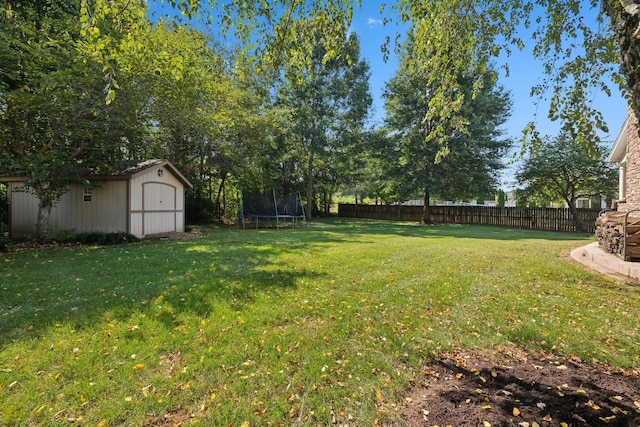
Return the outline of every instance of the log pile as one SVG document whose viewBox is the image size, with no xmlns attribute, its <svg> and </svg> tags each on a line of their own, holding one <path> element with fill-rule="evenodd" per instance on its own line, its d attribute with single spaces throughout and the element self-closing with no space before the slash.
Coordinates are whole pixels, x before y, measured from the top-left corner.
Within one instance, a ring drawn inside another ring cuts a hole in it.
<svg viewBox="0 0 640 427">
<path fill-rule="evenodd" d="M 627 227 L 626 252 L 625 254 L 624 231 L 625 212 L 610 211 L 602 213 L 596 220 L 596 235 L 600 247 L 606 251 L 620 256 L 627 261 L 636 260 L 640 261 L 640 212 L 635 216 L 629 216 L 627 219 Z"/>
</svg>

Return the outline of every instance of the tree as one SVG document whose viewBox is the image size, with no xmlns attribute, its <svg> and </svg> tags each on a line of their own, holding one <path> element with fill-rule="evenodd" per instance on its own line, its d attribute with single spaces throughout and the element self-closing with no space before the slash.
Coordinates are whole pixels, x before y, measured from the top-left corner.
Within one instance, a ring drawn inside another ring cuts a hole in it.
<svg viewBox="0 0 640 427">
<path fill-rule="evenodd" d="M 563 122 L 563 128 L 586 146 L 594 147 L 599 141 L 599 131 L 608 131 L 602 116 L 590 103 L 590 91 L 595 88 L 610 93 L 609 76 L 628 92 L 633 110 L 640 118 L 640 88 L 637 72 L 640 55 L 639 4 L 636 0 L 471 0 L 432 0 L 426 1 L 396 0 L 385 7 L 402 21 L 411 23 L 415 30 L 417 45 L 413 59 L 416 68 L 428 66 L 428 80 L 441 81 L 431 99 L 428 115 L 437 111 L 464 132 L 465 124 L 459 117 L 459 85 L 455 79 L 462 74 L 483 74 L 500 55 L 523 47 L 525 38 L 534 40 L 534 57 L 543 61 L 547 79 L 531 91 L 535 95 L 550 94 L 549 117 Z M 306 68 L 310 67 L 313 49 L 313 32 L 320 27 L 329 46 L 327 51 L 330 57 L 337 53 L 341 37 L 349 27 L 353 9 L 361 4 L 361 0 L 311 0 L 307 1 L 231 0 L 227 2 L 194 0 L 169 0 L 184 16 L 193 17 L 202 14 L 206 22 L 214 24 L 224 34 L 233 31 L 236 39 L 258 47 L 250 53 L 261 60 L 263 74 L 273 66 L 284 64 Z M 119 53 L 135 41 L 125 42 L 109 37 L 99 30 L 103 22 L 114 21 L 125 23 L 127 17 L 144 12 L 144 3 L 125 0 L 82 0 L 87 54 L 99 57 L 108 66 L 118 61 Z M 533 121 L 526 129 L 525 138 L 537 141 L 538 135 Z M 446 133 L 434 132 L 431 137 L 441 144 L 446 144 Z M 531 29 L 534 34 L 523 37 L 517 30 L 522 26 Z M 620 74 L 616 71 L 617 63 L 621 63 Z M 383 46 L 383 51 L 388 52 L 390 46 Z M 597 13 L 599 4 L 603 13 Z M 611 26 L 605 23 L 608 16 Z"/>
<path fill-rule="evenodd" d="M 35 194 L 39 201 L 39 207 L 36 234 L 38 239 L 46 239 L 49 215 L 53 206 L 72 182 L 85 182 L 87 172 L 105 172 L 107 166 L 120 158 L 119 148 L 123 139 L 132 138 L 134 130 L 126 93 L 110 106 L 105 105 L 101 70 L 102 66 L 89 58 L 79 59 L 77 48 L 79 26 L 77 22 L 78 3 L 69 2 L 64 6 L 39 0 L 30 7 L 23 4 L 13 9 L 11 1 L 0 3 L 0 19 L 5 40 L 3 62 L 8 58 L 8 66 L 1 66 L 0 111 L 0 168 L 4 174 L 26 177 L 25 189 Z"/>
<path fill-rule="evenodd" d="M 35 194 L 40 202 L 36 232 L 38 240 L 47 238 L 48 220 L 51 209 L 72 183 L 86 183 L 90 174 L 109 173 L 119 160 L 153 156 L 169 159 L 189 173 L 192 165 L 214 164 L 223 151 L 220 141 L 230 136 L 229 123 L 248 129 L 247 121 L 237 118 L 246 114 L 244 109 L 232 107 L 248 97 L 231 88 L 233 84 L 222 68 L 206 37 L 192 29 L 160 22 L 155 27 L 142 15 L 123 13 L 128 25 L 104 22 L 98 31 L 129 46 L 118 58 L 117 66 L 107 67 L 94 55 L 88 54 L 86 44 L 80 36 L 87 29 L 82 27 L 80 0 L 72 7 L 44 0 L 28 5 L 0 0 L 2 35 L 7 43 L 0 45 L 0 103 L 0 168 L 3 174 L 26 177 L 25 189 Z M 115 80 L 103 74 L 105 70 L 117 79 L 119 95 L 115 96 Z"/>
<path fill-rule="evenodd" d="M 640 90 L 637 73 L 640 50 L 638 10 L 639 4 L 633 0 L 593 0 L 581 2 L 572 0 L 487 0 L 465 1 L 434 0 L 426 2 L 414 2 L 410 0 L 399 0 L 392 6 L 400 15 L 402 20 L 413 23 L 417 36 L 418 48 L 414 59 L 417 67 L 428 64 L 429 79 L 448 82 L 438 88 L 432 102 L 433 112 L 443 107 L 454 117 L 458 117 L 456 75 L 470 67 L 482 73 L 501 53 L 509 54 L 513 48 L 523 49 L 524 43 L 518 29 L 525 27 L 532 31 L 534 58 L 542 60 L 545 71 L 544 82 L 532 89 L 532 95 L 550 98 L 549 117 L 562 123 L 562 129 L 586 146 L 594 149 L 600 140 L 598 131 L 609 132 L 602 116 L 591 104 L 593 89 L 610 93 L 612 80 L 629 91 L 632 106 L 637 115 L 640 110 Z M 534 142 L 540 139 L 533 121 L 525 131 L 525 138 Z M 616 62 L 622 60 L 621 75 L 616 72 Z M 599 13 L 596 7 L 600 4 L 604 13 Z M 605 23 L 607 15 L 610 19 L 610 26 Z M 508 73 L 508 59 L 505 68 Z"/>
<path fill-rule="evenodd" d="M 313 35 L 316 43 L 310 69 L 302 71 L 296 68 L 287 70 L 286 81 L 278 90 L 278 104 L 290 111 L 291 126 L 288 135 L 291 139 L 306 176 L 306 218 L 313 218 L 314 192 L 317 176 L 322 173 L 327 177 L 334 174 L 333 170 L 347 152 L 347 148 L 361 140 L 357 135 L 364 124 L 372 101 L 368 86 L 369 70 L 368 64 L 359 58 L 360 54 L 359 40 L 354 33 L 345 38 L 339 54 L 334 57 L 328 57 L 328 46 L 321 31 Z"/>
<path fill-rule="evenodd" d="M 586 227 L 579 218 L 575 202 L 580 198 L 600 197 L 613 194 L 617 187 L 617 171 L 604 160 L 594 157 L 587 148 L 575 140 L 569 134 L 565 133 L 555 138 L 546 138 L 535 155 L 531 155 L 525 159 L 516 175 L 517 181 L 524 186 L 525 195 L 529 198 L 536 197 L 552 200 L 560 198 L 566 202 L 572 214 L 576 225 L 580 231 L 586 232 Z"/>
<path fill-rule="evenodd" d="M 385 123 L 395 144 L 396 159 L 390 159 L 389 170 L 393 172 L 391 178 L 397 185 L 396 192 L 404 196 L 421 194 L 424 200 L 423 222 L 430 222 L 430 198 L 436 196 L 447 199 L 465 199 L 495 191 L 499 172 L 504 166 L 501 159 L 511 144 L 510 140 L 502 138 L 500 127 L 506 120 L 511 105 L 509 95 L 495 82 L 496 76 L 494 72 L 488 71 L 480 75 L 464 74 L 457 77 L 456 84 L 459 88 L 458 99 L 458 116 L 454 119 L 446 112 L 432 112 L 432 101 L 441 81 L 429 81 L 428 72 L 412 67 L 413 43 L 411 38 L 403 50 L 398 71 L 388 84 L 384 94 L 386 115 Z M 443 146 L 439 142 L 446 138 L 447 156 L 442 155 Z"/>
</svg>

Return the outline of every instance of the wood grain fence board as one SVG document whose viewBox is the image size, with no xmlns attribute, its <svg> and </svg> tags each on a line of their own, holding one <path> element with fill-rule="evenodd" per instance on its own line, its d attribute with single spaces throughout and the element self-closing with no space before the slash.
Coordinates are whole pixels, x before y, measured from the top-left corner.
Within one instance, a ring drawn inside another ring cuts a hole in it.
<svg viewBox="0 0 640 427">
<path fill-rule="evenodd" d="M 578 231 L 569 209 L 551 208 L 531 208 L 471 206 L 431 206 L 431 219 L 433 223 L 481 225 L 532 229 L 550 231 L 579 232 Z M 384 220 L 421 222 L 423 206 L 379 205 L 338 204 L 338 216 L 343 217 Z M 600 210 L 586 209 L 578 209 L 579 216 L 590 234 L 595 232 L 595 221 Z"/>
</svg>

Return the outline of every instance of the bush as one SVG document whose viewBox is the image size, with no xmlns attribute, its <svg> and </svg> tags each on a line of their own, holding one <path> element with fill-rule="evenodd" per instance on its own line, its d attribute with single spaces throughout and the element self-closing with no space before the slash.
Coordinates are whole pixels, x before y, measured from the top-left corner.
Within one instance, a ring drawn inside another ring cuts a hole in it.
<svg viewBox="0 0 640 427">
<path fill-rule="evenodd" d="M 65 242 L 85 244 L 86 245 L 90 244 L 105 245 L 105 246 L 109 245 L 126 244 L 140 241 L 140 239 L 131 234 L 123 232 L 81 232 L 61 241 Z"/>
</svg>

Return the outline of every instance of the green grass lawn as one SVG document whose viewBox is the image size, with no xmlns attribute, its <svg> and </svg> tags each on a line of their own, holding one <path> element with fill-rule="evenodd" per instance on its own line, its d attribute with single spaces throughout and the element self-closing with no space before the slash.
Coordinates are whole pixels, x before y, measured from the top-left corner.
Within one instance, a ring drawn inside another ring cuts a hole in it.
<svg viewBox="0 0 640 427">
<path fill-rule="evenodd" d="M 180 242 L 144 242 L 125 246 L 50 248 L 0 256 L 0 425 L 50 425 L 70 421 L 94 426 L 159 424 L 162 420 L 220 426 L 323 425 L 342 420 L 371 425 L 375 419 L 391 419 L 410 381 L 421 379 L 423 365 L 444 351 L 459 347 L 491 354 L 503 346 L 519 346 L 533 352 L 542 350 L 604 361 L 620 367 L 640 367 L 640 289 L 592 274 L 565 259 L 570 249 L 593 241 L 581 235 L 482 227 L 450 226 L 420 226 L 398 223 L 334 220 L 310 224 L 304 229 L 270 230 L 206 229 L 204 239 Z"/>
</svg>

